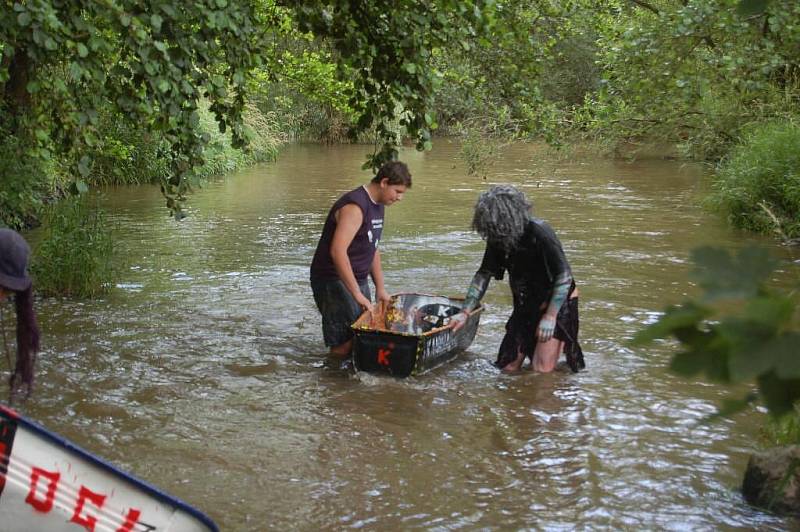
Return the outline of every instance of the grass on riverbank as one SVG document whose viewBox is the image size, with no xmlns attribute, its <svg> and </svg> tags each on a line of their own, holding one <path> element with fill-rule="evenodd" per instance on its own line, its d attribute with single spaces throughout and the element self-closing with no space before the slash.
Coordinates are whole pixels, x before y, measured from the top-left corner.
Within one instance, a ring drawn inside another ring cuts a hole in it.
<svg viewBox="0 0 800 532">
<path fill-rule="evenodd" d="M 726 214 L 733 225 L 763 233 L 778 233 L 783 239 L 800 238 L 800 126 L 792 120 L 768 123 L 757 126 L 731 152 L 720 164 L 714 185 L 715 191 L 710 200 L 711 204 Z"/>
<path fill-rule="evenodd" d="M 106 291 L 111 285 L 113 278 L 113 242 L 111 231 L 103 212 L 84 197 L 69 197 L 48 208 L 43 219 L 43 237 L 35 249 L 31 266 L 37 292 L 47 295 L 94 297 Z"/>
<path fill-rule="evenodd" d="M 764 438 L 766 441 L 767 446 L 794 445 L 800 445 L 800 405 L 795 410 L 794 414 L 786 416 L 779 420 L 769 420 L 763 431 Z"/>
<path fill-rule="evenodd" d="M 285 143 L 287 137 L 281 130 L 280 123 L 273 114 L 260 112 L 255 106 L 249 105 L 245 109 L 244 122 L 249 136 L 249 145 L 244 151 L 232 147 L 230 132 L 221 133 L 212 114 L 206 108 L 200 112 L 200 123 L 202 131 L 208 136 L 208 142 L 204 150 L 205 164 L 193 170 L 199 177 L 205 179 L 248 167 L 261 162 L 274 161 L 281 145 Z"/>
</svg>

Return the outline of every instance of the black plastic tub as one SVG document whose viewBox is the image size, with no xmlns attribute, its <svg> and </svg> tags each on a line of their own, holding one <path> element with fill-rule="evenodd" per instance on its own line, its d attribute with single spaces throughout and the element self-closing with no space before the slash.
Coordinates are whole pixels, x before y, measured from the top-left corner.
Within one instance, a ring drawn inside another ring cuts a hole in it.
<svg viewBox="0 0 800 532">
<path fill-rule="evenodd" d="M 354 333 L 353 357 L 356 370 L 387 374 L 397 377 L 422 374 L 454 358 L 471 345 L 478 328 L 482 306 L 472 311 L 463 327 L 454 333 L 450 317 L 461 311 L 464 299 L 411 293 L 401 293 L 393 296 L 389 305 L 382 309 L 374 316 L 365 311 L 352 326 Z"/>
</svg>

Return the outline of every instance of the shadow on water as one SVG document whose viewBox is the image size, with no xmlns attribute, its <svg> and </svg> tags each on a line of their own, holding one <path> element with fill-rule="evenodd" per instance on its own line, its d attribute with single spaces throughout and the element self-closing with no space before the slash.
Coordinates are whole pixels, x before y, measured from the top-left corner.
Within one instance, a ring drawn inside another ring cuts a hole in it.
<svg viewBox="0 0 800 532">
<path fill-rule="evenodd" d="M 414 175 L 414 186 L 401 203 L 388 209 L 382 251 L 388 291 L 461 296 L 482 256 L 482 241 L 468 229 L 476 195 L 493 182 L 511 182 L 527 189 L 537 214 L 551 222 L 561 237 L 581 288 L 582 334 L 588 369 L 581 373 L 499 375 L 492 365 L 512 302 L 506 283 L 492 282 L 478 335 L 467 353 L 426 375 L 402 380 L 352 373 L 322 364 L 325 350 L 307 279 L 309 263 L 327 210 L 339 194 L 369 180 L 360 168 L 364 146 L 289 146 L 277 162 L 213 182 L 190 198 L 190 217 L 178 224 L 167 217 L 159 193 L 150 186 L 110 190 L 104 202 L 116 224 L 123 271 L 115 291 L 96 301 L 42 300 L 40 314 L 45 340 L 38 391 L 24 411 L 48 427 L 208 512 L 224 530 L 323 528 L 552 528 L 783 529 L 791 523 L 747 507 L 737 491 L 745 461 L 757 444 L 761 413 L 707 425 L 700 423 L 726 392 L 718 387 L 676 377 L 668 372 L 669 345 L 633 351 L 624 342 L 669 304 L 697 291 L 687 278 L 689 249 L 709 242 L 736 249 L 744 240 L 696 205 L 707 179 L 700 168 L 657 160 L 628 163 L 582 158 L 554 159 L 538 146 L 520 145 L 509 151 L 485 180 L 466 176 L 456 146 L 442 139 L 433 153 L 402 152 Z"/>
</svg>

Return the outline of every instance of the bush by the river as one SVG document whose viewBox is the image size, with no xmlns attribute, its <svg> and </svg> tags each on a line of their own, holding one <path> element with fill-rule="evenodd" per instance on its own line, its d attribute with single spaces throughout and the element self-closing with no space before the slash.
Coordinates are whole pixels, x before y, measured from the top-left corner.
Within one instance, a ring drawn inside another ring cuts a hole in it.
<svg viewBox="0 0 800 532">
<path fill-rule="evenodd" d="M 785 121 L 765 124 L 756 128 L 721 162 L 715 182 L 715 192 L 712 197 L 712 202 L 726 213 L 731 222 L 736 226 L 764 233 L 777 233 L 786 239 L 800 237 L 800 126 L 793 122 Z"/>
<path fill-rule="evenodd" d="M 109 116 L 102 125 L 105 135 L 104 143 L 92 157 L 94 163 L 89 181 L 95 185 L 156 183 L 170 172 L 171 156 L 168 144 L 158 132 L 149 131 L 140 125 L 132 125 Z M 246 106 L 244 120 L 249 140 L 248 148 L 241 150 L 233 147 L 230 131 L 221 132 L 212 113 L 205 104 L 198 109 L 200 130 L 207 141 L 202 154 L 206 163 L 194 169 L 194 173 L 203 178 L 219 175 L 261 162 L 275 160 L 279 146 L 286 141 L 278 121 L 271 115 L 263 112 L 251 105 Z"/>
<path fill-rule="evenodd" d="M 144 124 L 132 124 L 116 115 L 106 113 L 99 127 L 102 132 L 104 140 L 91 155 L 92 165 L 88 181 L 94 185 L 142 184 L 155 183 L 163 176 L 169 174 L 171 159 L 168 143 L 164 141 L 159 133 L 148 130 Z"/>
<path fill-rule="evenodd" d="M 248 147 L 244 150 L 237 149 L 232 146 L 232 141 L 230 131 L 220 132 L 212 113 L 205 108 L 201 108 L 199 114 L 201 130 L 208 140 L 204 150 L 205 164 L 195 169 L 195 173 L 202 178 L 206 178 L 223 174 L 261 162 L 275 160 L 279 148 L 286 140 L 286 136 L 281 129 L 281 124 L 274 114 L 260 111 L 256 106 L 248 105 L 245 110 L 244 121 L 249 139 Z"/>
<path fill-rule="evenodd" d="M 97 137 L 103 140 L 92 147 L 72 153 L 72 157 L 88 155 L 91 162 L 85 181 L 92 186 L 154 184 L 170 172 L 172 157 L 169 146 L 160 132 L 149 129 L 146 124 L 132 124 L 119 116 L 108 113 L 99 118 Z M 58 157 L 48 150 L 39 158 L 25 157 L 22 153 L 29 142 L 19 135 L 11 135 L 0 127 L 0 226 L 8 226 L 16 229 L 37 225 L 46 205 L 64 196 L 63 192 L 74 178 L 65 170 L 76 165 L 68 156 Z M 204 150 L 205 164 L 194 169 L 194 173 L 201 178 L 207 178 L 276 158 L 278 149 L 285 141 L 286 135 L 282 132 L 280 123 L 272 114 L 261 112 L 255 106 L 247 105 L 244 120 L 249 142 L 248 148 L 242 150 L 232 147 L 230 130 L 222 134 L 207 106 L 201 106 L 198 113 L 202 132 L 208 142 Z"/>
<path fill-rule="evenodd" d="M 110 229 L 103 212 L 85 198 L 71 196 L 47 208 L 43 218 L 43 236 L 35 246 L 31 267 L 37 292 L 47 295 L 59 295 L 85 297 L 93 297 L 105 292 L 113 281 L 113 241 Z"/>
<path fill-rule="evenodd" d="M 26 158 L 20 155 L 25 148 L 25 140 L 5 134 L 0 128 L 0 226 L 7 226 L 19 230 L 37 219 L 44 200 L 54 188 L 54 183 L 60 180 L 58 166 L 55 161 L 36 158 Z"/>
</svg>

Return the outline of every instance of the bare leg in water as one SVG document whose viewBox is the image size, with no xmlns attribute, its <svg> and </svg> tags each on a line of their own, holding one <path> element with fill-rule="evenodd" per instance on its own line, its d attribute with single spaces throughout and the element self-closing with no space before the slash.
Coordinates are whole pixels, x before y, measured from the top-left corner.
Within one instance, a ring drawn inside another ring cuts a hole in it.
<svg viewBox="0 0 800 532">
<path fill-rule="evenodd" d="M 350 356 L 353 342 L 352 339 L 344 343 L 337 346 L 331 347 L 329 355 L 334 358 L 342 360 L 346 359 Z"/>
<path fill-rule="evenodd" d="M 546 373 L 553 371 L 558 361 L 565 342 L 552 337 L 549 341 L 537 343 L 534 353 L 532 363 L 532 369 L 538 372 Z"/>
<path fill-rule="evenodd" d="M 547 373 L 553 371 L 560 357 L 565 342 L 554 337 L 546 342 L 537 342 L 532 361 L 532 369 L 538 372 Z M 521 370 L 525 357 L 524 353 L 518 351 L 517 358 L 505 366 L 502 371 L 506 373 L 514 373 Z M 578 297 L 578 289 L 576 288 L 571 295 L 570 299 Z"/>
<path fill-rule="evenodd" d="M 536 371 L 545 373 L 552 372 L 557 363 L 563 348 L 564 342 L 553 337 L 550 341 L 537 343 L 533 356 L 532 369 Z M 515 373 L 520 371 L 524 362 L 525 356 L 523 352 L 519 351 L 516 359 L 502 368 L 503 373 Z"/>
</svg>

